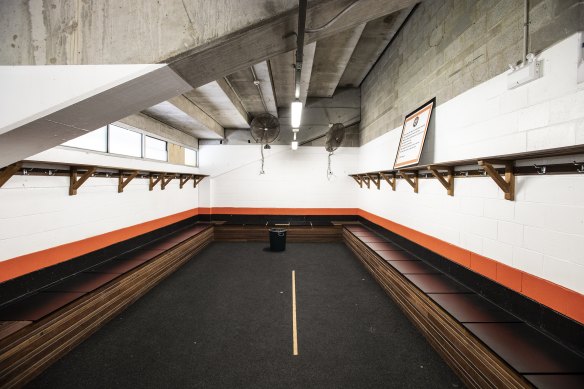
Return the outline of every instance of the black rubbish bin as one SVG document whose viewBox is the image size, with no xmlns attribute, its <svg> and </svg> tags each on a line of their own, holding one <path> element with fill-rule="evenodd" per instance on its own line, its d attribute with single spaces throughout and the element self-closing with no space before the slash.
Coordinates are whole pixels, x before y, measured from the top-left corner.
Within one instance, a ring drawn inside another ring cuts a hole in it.
<svg viewBox="0 0 584 389">
<path fill-rule="evenodd" d="M 282 228 L 269 228 L 270 246 L 270 251 L 284 251 L 286 243 L 286 236 L 287 230 Z"/>
</svg>

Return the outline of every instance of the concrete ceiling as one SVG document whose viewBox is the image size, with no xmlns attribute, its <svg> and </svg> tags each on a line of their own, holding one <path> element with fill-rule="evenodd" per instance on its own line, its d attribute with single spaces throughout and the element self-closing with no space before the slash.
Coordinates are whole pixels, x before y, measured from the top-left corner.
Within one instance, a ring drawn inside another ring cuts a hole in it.
<svg viewBox="0 0 584 389">
<path fill-rule="evenodd" d="M 115 44 L 106 48 L 92 44 L 104 34 L 95 33 L 93 13 L 73 19 L 82 25 L 84 35 L 75 35 L 83 49 L 69 52 L 72 46 L 64 41 L 67 57 L 53 56 L 49 62 L 58 64 L 127 62 L 133 65 L 145 55 L 155 55 L 160 68 L 149 75 L 134 74 L 118 81 L 111 73 L 109 65 L 94 65 L 115 79 L 89 94 L 79 94 L 84 82 L 71 82 L 71 68 L 66 69 L 68 83 L 77 93 L 75 98 L 28 116 L 22 120 L 14 120 L 0 128 L 2 139 L 0 167 L 51 147 L 134 113 L 139 112 L 198 139 L 225 139 L 225 129 L 248 129 L 251 119 L 259 113 L 268 112 L 280 118 L 282 124 L 290 119 L 282 116 L 292 101 L 294 80 L 293 69 L 298 10 L 285 1 L 281 1 L 282 7 L 265 7 L 259 12 L 262 2 L 229 2 L 236 11 L 224 13 L 212 1 L 197 18 L 209 19 L 214 14 L 214 21 L 201 27 L 205 39 L 199 41 L 197 33 L 189 30 L 190 38 L 177 48 L 174 43 L 167 48 L 163 43 L 182 33 L 168 28 L 168 39 L 159 42 L 157 53 L 140 49 L 149 43 L 148 39 L 136 39 L 129 47 L 126 40 L 112 34 Z M 358 87 L 418 0 L 313 0 L 308 2 L 305 43 L 300 97 L 304 104 L 317 97 L 333 99 L 339 86 Z M 49 11 L 51 19 L 42 18 L 46 10 L 20 3 L 13 8 L 23 11 L 44 27 L 40 40 L 29 39 L 22 42 L 32 52 L 40 41 L 61 47 L 60 32 L 47 27 L 71 18 Z M 116 23 L 110 28 L 138 37 L 151 37 L 160 31 L 160 23 L 120 25 Z M 189 8 L 178 0 L 169 0 L 170 19 L 176 22 L 187 19 L 192 23 Z M 131 2 L 120 4 L 119 8 L 146 17 L 149 13 Z M 14 26 L 25 26 L 27 18 L 19 14 L 14 23 L 0 31 L 8 38 Z M 36 63 L 36 54 L 34 59 L 17 57 L 11 59 L 11 64 Z M 312 118 L 302 131 L 325 127 L 328 123 L 314 123 Z M 103 14 L 105 8 L 97 13 L 105 20 L 119 21 L 115 16 Z M 230 25 L 226 30 L 214 30 L 222 21 Z M 355 117 L 350 113 L 346 115 L 334 114 L 336 118 Z M 62 0 L 59 4 L 69 9 L 68 1 Z M 48 87 L 40 90 L 49 93 L 55 91 Z M 52 73 L 58 67 L 46 66 Z M 308 115 L 324 119 L 327 115 Z M 94 67 L 86 67 L 84 71 L 93 71 Z M 126 51 L 138 54 L 129 57 Z M 7 95 L 15 92 L 9 88 Z"/>
<path fill-rule="evenodd" d="M 218 72 L 227 72 L 222 77 L 196 88 L 180 97 L 147 109 L 144 113 L 180 130 L 196 136 L 201 139 L 218 139 L 225 136 L 225 130 L 249 129 L 251 118 L 265 111 L 280 118 L 282 132 L 290 131 L 289 120 L 289 107 L 294 98 L 295 29 L 296 15 L 290 12 L 289 17 L 272 21 L 258 30 L 252 30 L 240 36 L 235 36 L 224 44 L 234 48 L 230 58 L 213 58 L 213 69 L 208 63 L 195 74 L 192 67 L 184 68 L 182 64 L 190 57 L 190 64 L 201 61 L 190 56 L 183 56 L 173 61 L 175 70 L 192 85 Z M 334 98 L 341 88 L 358 88 L 413 9 L 414 1 L 395 1 L 367 0 L 355 4 L 326 30 L 306 34 L 302 69 L 300 98 L 306 107 L 301 125 L 302 139 L 308 139 L 317 136 L 328 128 L 329 123 L 340 121 L 346 125 L 353 125 L 359 121 L 359 94 L 343 92 L 345 96 L 351 96 L 351 102 L 347 103 L 347 98 Z M 323 25 L 351 3 L 350 1 L 331 0 L 322 4 L 310 2 L 307 17 L 307 29 Z M 273 40 L 279 41 L 262 46 L 262 50 L 258 49 L 256 40 Z M 287 142 L 292 136 L 283 135 L 277 140 Z M 331 99 L 328 103 L 323 103 L 319 98 Z M 241 51 L 242 45 L 248 45 L 248 49 Z M 202 56 L 208 58 L 209 53 L 205 52 Z M 237 139 L 248 138 L 244 134 Z M 236 41 L 239 46 L 230 46 Z"/>
</svg>

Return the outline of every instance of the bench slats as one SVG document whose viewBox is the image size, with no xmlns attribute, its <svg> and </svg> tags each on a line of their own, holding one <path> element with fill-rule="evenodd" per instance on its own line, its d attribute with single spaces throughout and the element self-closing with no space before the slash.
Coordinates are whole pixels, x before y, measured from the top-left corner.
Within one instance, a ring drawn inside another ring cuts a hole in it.
<svg viewBox="0 0 584 389">
<path fill-rule="evenodd" d="M 469 387 L 529 387 L 534 386 L 544 388 L 582 388 L 584 383 L 584 358 L 458 283 L 427 264 L 421 266 L 417 258 L 403 251 L 383 251 L 372 249 L 370 244 L 362 241 L 363 236 L 370 237 L 373 232 L 361 227 L 350 226 L 344 230 L 343 236 L 346 243 L 387 292 Z"/>
</svg>

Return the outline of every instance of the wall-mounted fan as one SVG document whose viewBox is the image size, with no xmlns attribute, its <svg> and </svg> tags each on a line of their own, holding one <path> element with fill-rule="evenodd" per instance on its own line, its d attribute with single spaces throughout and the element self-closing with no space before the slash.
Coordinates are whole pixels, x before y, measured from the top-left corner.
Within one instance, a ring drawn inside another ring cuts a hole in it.
<svg viewBox="0 0 584 389">
<path fill-rule="evenodd" d="M 269 143 L 270 143 L 276 140 L 280 131 L 279 121 L 276 117 L 268 113 L 263 113 L 256 116 L 252 121 L 250 130 L 252 136 L 256 142 L 260 144 L 261 158 L 262 163 L 261 166 L 260 174 L 264 174 L 264 149 L 270 149 Z"/>
<path fill-rule="evenodd" d="M 330 179 L 333 174 L 331 166 L 331 158 L 334 152 L 337 148 L 341 146 L 344 139 L 345 133 L 345 126 L 341 123 L 334 123 L 330 128 L 326 135 L 325 148 L 328 153 L 329 153 L 328 158 L 327 178 Z"/>
</svg>

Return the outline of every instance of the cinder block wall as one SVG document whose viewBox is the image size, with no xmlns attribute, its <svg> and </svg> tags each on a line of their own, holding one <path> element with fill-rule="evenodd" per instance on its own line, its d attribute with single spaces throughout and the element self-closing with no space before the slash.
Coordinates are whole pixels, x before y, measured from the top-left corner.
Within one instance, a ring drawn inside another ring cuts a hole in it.
<svg viewBox="0 0 584 389">
<path fill-rule="evenodd" d="M 153 191 L 149 191 L 149 179 L 135 178 L 125 188 L 123 193 L 118 193 L 118 178 L 89 178 L 75 196 L 69 196 L 69 176 L 53 176 L 15 175 L 2 188 L 2 200 L 0 204 L 0 262 L 58 247 L 127 228 L 134 227 L 144 233 L 149 229 L 141 225 L 166 218 L 184 219 L 197 213 L 199 188 L 194 188 L 191 181 L 181 190 L 177 179 L 173 179 L 163 192 L 159 183 Z M 133 159 L 64 148 L 55 148 L 38 155 L 38 160 L 107 166 L 123 166 L 161 171 L 172 171 L 176 169 L 191 173 L 198 173 L 199 169 L 159 162 Z M 38 267 L 34 256 L 22 263 L 22 269 Z M 110 238 L 103 238 L 104 246 L 112 243 Z M 63 261 L 70 250 L 63 249 Z"/>
<path fill-rule="evenodd" d="M 522 54 L 522 1 L 443 1 L 433 0 L 421 3 L 397 39 L 384 54 L 362 86 L 362 106 L 360 172 L 387 170 L 393 167 L 404 116 L 436 95 L 437 107 L 422 158 L 422 164 L 436 163 L 564 147 L 584 144 L 584 82 L 578 82 L 578 72 L 582 67 L 582 17 L 583 4 L 575 1 L 532 1 L 531 14 L 532 41 L 530 51 L 536 52 L 543 69 L 543 77 L 513 90 L 507 88 L 507 64 L 517 62 Z M 515 201 L 503 200 L 503 194 L 490 178 L 456 179 L 454 197 L 447 196 L 443 187 L 435 180 L 422 180 L 418 195 L 401 179 L 395 193 L 383 183 L 381 190 L 360 190 L 358 207 L 373 217 L 397 224 L 441 242 L 464 253 L 463 265 L 572 318 L 584 322 L 582 306 L 584 291 L 584 229 L 583 175 L 518 177 Z M 540 164 L 553 163 L 550 159 L 530 161 Z M 580 155 L 562 161 L 582 160 Z M 514 274 L 512 283 L 504 277 Z"/>
<path fill-rule="evenodd" d="M 236 145 L 205 145 L 200 148 L 201 170 L 211 176 L 209 180 L 210 206 L 215 208 L 230 207 L 247 209 L 252 214 L 252 207 L 266 210 L 282 208 L 306 209 L 306 214 L 323 209 L 336 209 L 355 208 L 357 204 L 356 188 L 352 179 L 348 176 L 358 164 L 359 149 L 352 147 L 342 147 L 335 152 L 331 160 L 333 175 L 327 179 L 328 152 L 322 147 L 301 147 L 293 152 L 289 146 L 273 145 L 270 150 L 264 150 L 265 159 L 264 168 L 265 174 L 260 174 L 261 165 L 260 158 L 260 146 Z"/>
<path fill-rule="evenodd" d="M 429 0 L 420 3 L 401 31 L 362 84 L 361 145 L 401 125 L 404 116 L 435 95 L 439 105 L 505 71 L 509 64 L 514 64 L 521 60 L 523 43 L 523 0 L 494 0 Z M 576 32 L 584 30 L 584 4 L 575 0 L 530 0 L 530 52 L 537 53 Z"/>
</svg>

